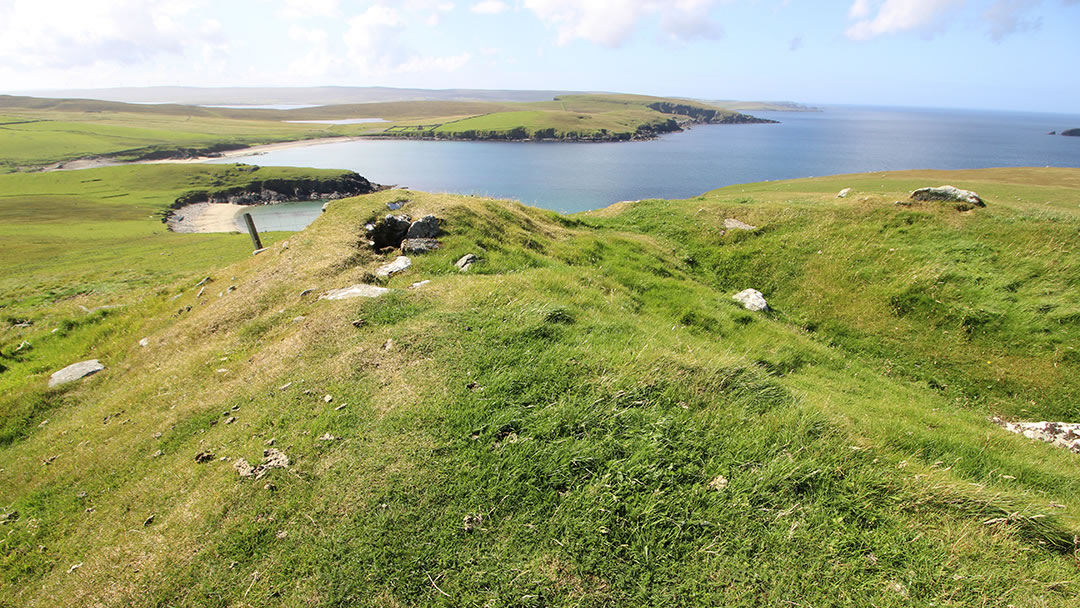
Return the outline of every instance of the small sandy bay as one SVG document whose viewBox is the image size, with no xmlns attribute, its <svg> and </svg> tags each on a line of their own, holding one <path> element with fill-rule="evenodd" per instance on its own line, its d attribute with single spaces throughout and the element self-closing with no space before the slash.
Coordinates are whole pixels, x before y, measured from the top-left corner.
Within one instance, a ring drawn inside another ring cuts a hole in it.
<svg viewBox="0 0 1080 608">
<path fill-rule="evenodd" d="M 238 231 L 235 221 L 236 216 L 246 207 L 240 205 L 225 203 L 195 203 L 179 208 L 167 221 L 170 230 L 181 233 L 198 233 L 231 232 Z"/>
</svg>

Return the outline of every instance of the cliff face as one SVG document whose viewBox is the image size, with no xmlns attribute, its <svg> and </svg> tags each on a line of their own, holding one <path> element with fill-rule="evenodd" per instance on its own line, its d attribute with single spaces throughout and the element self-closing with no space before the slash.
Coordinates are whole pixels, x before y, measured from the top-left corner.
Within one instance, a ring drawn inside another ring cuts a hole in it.
<svg viewBox="0 0 1080 608">
<path fill-rule="evenodd" d="M 178 198 L 172 205 L 173 209 L 196 203 L 227 203 L 243 205 L 251 205 L 287 201 L 333 199 L 337 199 L 366 194 L 383 189 L 380 185 L 374 184 L 353 171 L 336 176 L 323 178 L 255 180 L 244 186 L 236 186 L 213 191 L 199 190 L 188 192 Z M 251 171 L 258 170 L 254 166 Z"/>
<path fill-rule="evenodd" d="M 655 102 L 646 107 L 667 114 L 672 114 L 689 117 L 693 123 L 708 124 L 773 124 L 779 121 L 764 119 L 736 112 L 730 112 L 685 104 L 680 104 L 669 102 Z"/>
<path fill-rule="evenodd" d="M 660 134 L 682 130 L 679 124 L 674 118 L 656 124 L 639 126 L 633 131 L 623 131 L 615 132 L 604 129 L 597 131 L 584 133 L 573 131 L 557 131 L 553 128 L 539 129 L 530 133 L 527 129 L 520 127 L 504 131 L 467 130 L 446 133 L 433 131 L 404 133 L 389 135 L 372 135 L 367 137 L 378 138 L 395 138 L 458 141 L 502 141 L 515 142 L 538 141 L 585 142 L 610 142 L 654 139 Z"/>
</svg>

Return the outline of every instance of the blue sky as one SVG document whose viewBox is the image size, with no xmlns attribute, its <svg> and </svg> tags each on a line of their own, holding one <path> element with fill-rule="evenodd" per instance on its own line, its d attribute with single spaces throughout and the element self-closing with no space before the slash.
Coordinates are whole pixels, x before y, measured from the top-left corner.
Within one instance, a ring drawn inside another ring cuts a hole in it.
<svg viewBox="0 0 1080 608">
<path fill-rule="evenodd" d="M 0 90 L 165 85 L 216 86 L 299 86 L 318 85 L 599 90 L 704 98 L 1001 109 L 1077 113 L 1080 87 L 1073 68 L 1080 56 L 1080 0 L 403 0 L 399 1 L 307 0 L 96 0 L 90 1 L 0 0 Z"/>
</svg>

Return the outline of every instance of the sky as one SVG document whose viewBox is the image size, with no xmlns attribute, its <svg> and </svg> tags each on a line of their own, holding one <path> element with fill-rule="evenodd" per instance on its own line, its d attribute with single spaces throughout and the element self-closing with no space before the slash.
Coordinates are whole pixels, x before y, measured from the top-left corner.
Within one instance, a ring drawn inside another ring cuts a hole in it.
<svg viewBox="0 0 1080 608">
<path fill-rule="evenodd" d="M 0 92 L 124 86 L 368 86 L 611 91 L 704 99 L 782 100 L 806 103 L 975 108 L 1080 113 L 1080 81 L 1074 74 L 1080 55 L 1080 0 L 396 0 L 0 0 Z"/>
</svg>

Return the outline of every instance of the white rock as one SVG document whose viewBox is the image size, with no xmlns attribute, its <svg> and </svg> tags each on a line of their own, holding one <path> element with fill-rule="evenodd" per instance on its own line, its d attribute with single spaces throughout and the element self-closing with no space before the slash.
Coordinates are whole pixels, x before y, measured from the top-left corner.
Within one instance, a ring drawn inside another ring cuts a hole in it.
<svg viewBox="0 0 1080 608">
<path fill-rule="evenodd" d="M 139 340 L 138 345 L 141 347 L 145 347 L 149 346 L 149 340 L 148 338 L 144 338 Z"/>
<path fill-rule="evenodd" d="M 944 185 L 946 186 L 921 188 L 911 192 L 911 200 L 928 201 L 945 201 L 966 202 L 981 207 L 985 207 L 985 204 L 977 193 L 970 191 L 957 188 L 949 185 Z"/>
<path fill-rule="evenodd" d="M 1054 422 L 1045 421 L 1037 422 L 1009 422 L 996 417 L 992 421 L 1013 433 L 1022 435 L 1030 439 L 1047 442 L 1080 454 L 1080 423 Z"/>
<path fill-rule="evenodd" d="M 471 265 L 477 261 L 477 257 L 473 254 L 470 253 L 463 256 L 454 264 L 461 271 L 466 271 Z"/>
<path fill-rule="evenodd" d="M 728 218 L 724 220 L 724 227 L 727 229 L 754 230 L 756 230 L 756 227 L 743 222 L 732 218 Z"/>
<path fill-rule="evenodd" d="M 335 300 L 341 300 L 359 297 L 364 297 L 373 298 L 381 296 L 391 291 L 386 288 L 364 284 L 357 284 L 349 287 L 333 290 L 320 297 L 320 299 Z"/>
<path fill-rule="evenodd" d="M 398 256 L 393 262 L 379 267 L 376 271 L 376 276 L 383 277 L 389 277 L 408 268 L 411 264 L 411 260 L 406 256 Z"/>
<path fill-rule="evenodd" d="M 424 286 L 428 284 L 432 281 L 428 280 L 424 280 L 422 281 L 416 282 L 409 286 L 409 289 L 417 289 Z"/>
<path fill-rule="evenodd" d="M 97 359 L 93 359 L 76 363 L 68 366 L 52 374 L 48 384 L 50 388 L 74 381 L 106 369 Z"/>
<path fill-rule="evenodd" d="M 754 289 L 747 289 L 731 297 L 736 301 L 742 304 L 745 309 L 753 311 L 763 311 L 769 308 L 766 300 L 761 292 Z"/>
<path fill-rule="evenodd" d="M 845 198 L 850 194 L 852 189 L 850 188 L 843 188 L 837 195 L 838 198 Z"/>
</svg>

